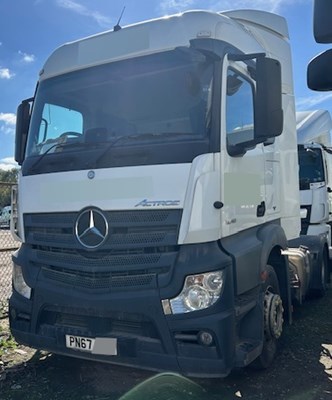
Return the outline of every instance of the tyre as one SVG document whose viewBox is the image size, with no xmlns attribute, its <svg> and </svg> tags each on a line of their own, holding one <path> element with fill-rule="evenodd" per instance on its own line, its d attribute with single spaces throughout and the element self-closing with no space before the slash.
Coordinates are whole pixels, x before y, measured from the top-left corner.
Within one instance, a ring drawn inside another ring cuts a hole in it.
<svg viewBox="0 0 332 400">
<path fill-rule="evenodd" d="M 263 286 L 264 296 L 264 331 L 263 348 L 259 357 L 252 363 L 252 367 L 256 369 L 265 369 L 269 367 L 273 361 L 277 351 L 277 342 L 282 333 L 283 323 L 283 309 L 282 300 L 280 296 L 279 282 L 277 276 L 273 267 L 269 265 L 266 265 L 267 278 Z"/>
</svg>

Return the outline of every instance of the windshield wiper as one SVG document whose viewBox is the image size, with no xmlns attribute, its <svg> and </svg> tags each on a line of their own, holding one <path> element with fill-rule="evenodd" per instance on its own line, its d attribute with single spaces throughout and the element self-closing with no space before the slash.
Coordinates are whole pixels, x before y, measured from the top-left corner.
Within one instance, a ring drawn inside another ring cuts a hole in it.
<svg viewBox="0 0 332 400">
<path fill-rule="evenodd" d="M 72 146 L 75 147 L 78 145 L 82 145 L 85 143 L 69 142 L 65 142 L 63 143 L 55 143 L 51 146 L 42 154 L 40 156 L 32 165 L 29 169 L 30 172 L 34 172 L 38 166 L 47 154 L 49 154 L 51 150 L 55 148 L 72 147 Z"/>
<path fill-rule="evenodd" d="M 95 160 L 95 165 L 97 165 L 100 160 L 105 156 L 114 145 L 123 140 L 128 140 L 132 139 L 136 140 L 145 139 L 156 137 L 179 136 L 177 137 L 187 136 L 189 135 L 179 133 L 171 132 L 160 132 L 152 133 L 154 132 L 149 132 L 147 133 L 137 134 L 127 135 L 121 136 L 109 143 L 109 144 L 105 149 Z M 91 159 L 87 161 L 86 165 L 88 166 L 92 160 Z"/>
</svg>

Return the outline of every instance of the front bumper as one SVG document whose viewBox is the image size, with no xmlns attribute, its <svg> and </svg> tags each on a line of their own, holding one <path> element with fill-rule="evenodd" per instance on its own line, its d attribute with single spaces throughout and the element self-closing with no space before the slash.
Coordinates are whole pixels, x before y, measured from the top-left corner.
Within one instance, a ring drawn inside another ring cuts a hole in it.
<svg viewBox="0 0 332 400">
<path fill-rule="evenodd" d="M 32 347 L 70 356 L 153 370 L 179 372 L 188 376 L 207 377 L 226 376 L 234 366 L 236 341 L 232 267 L 228 257 L 215 247 L 211 255 L 218 251 L 218 267 L 225 269 L 225 285 L 221 298 L 211 308 L 191 313 L 165 316 L 161 304 L 161 299 L 176 295 L 186 275 L 199 272 L 199 262 L 188 263 L 192 249 L 180 258 L 187 264 L 187 268 L 175 268 L 171 283 L 144 290 L 133 290 L 101 291 L 83 290 L 53 282 L 39 273 L 35 283 L 32 300 L 27 300 L 14 291 L 10 300 L 10 319 L 11 331 L 18 342 Z M 66 348 L 65 334 L 87 337 L 106 337 L 117 338 L 117 356 L 98 355 Z M 213 343 L 209 346 L 201 344 L 197 338 L 199 331 L 207 331 L 213 335 Z"/>
<path fill-rule="evenodd" d="M 230 341 L 234 336 L 233 328 L 234 322 L 232 312 L 226 311 L 216 314 L 202 315 L 196 318 L 191 316 L 164 317 L 160 305 L 151 299 L 155 296 L 147 295 L 140 298 L 135 297 L 131 300 L 122 299 L 120 312 L 114 310 L 115 301 L 107 301 L 111 306 L 105 306 L 105 300 L 98 301 L 90 299 L 77 299 L 73 306 L 65 306 L 65 296 L 54 296 L 49 293 L 46 298 L 39 296 L 40 306 L 33 309 L 40 311 L 30 313 L 26 306 L 27 301 L 23 300 L 18 294 L 13 293 L 10 303 L 10 322 L 12 332 L 17 341 L 35 348 L 47 350 L 55 353 L 154 370 L 177 371 L 189 376 L 224 376 L 228 374 L 231 368 L 234 345 Z M 113 356 L 96 355 L 65 348 L 65 334 L 92 337 L 114 337 L 118 339 L 118 356 Z M 191 340 L 201 330 L 207 330 L 213 335 L 214 344 L 208 347 Z M 54 300 L 55 306 L 49 304 L 50 298 Z"/>
</svg>

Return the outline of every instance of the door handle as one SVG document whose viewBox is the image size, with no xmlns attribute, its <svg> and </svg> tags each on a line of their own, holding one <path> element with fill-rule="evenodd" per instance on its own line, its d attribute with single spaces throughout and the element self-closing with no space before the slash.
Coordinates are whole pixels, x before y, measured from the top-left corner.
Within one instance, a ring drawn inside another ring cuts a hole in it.
<svg viewBox="0 0 332 400">
<path fill-rule="evenodd" d="M 265 214 L 266 209 L 265 202 L 266 201 L 262 201 L 257 207 L 256 216 L 259 217 L 263 217 Z"/>
</svg>

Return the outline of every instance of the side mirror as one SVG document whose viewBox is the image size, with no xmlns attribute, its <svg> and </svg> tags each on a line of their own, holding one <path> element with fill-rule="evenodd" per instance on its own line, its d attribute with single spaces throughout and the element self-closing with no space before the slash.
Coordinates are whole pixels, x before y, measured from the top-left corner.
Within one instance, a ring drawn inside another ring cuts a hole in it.
<svg viewBox="0 0 332 400">
<path fill-rule="evenodd" d="M 20 165 L 23 163 L 28 131 L 30 119 L 30 103 L 33 99 L 28 99 L 23 101 L 18 107 L 17 111 L 16 124 L 15 149 L 15 158 L 16 162 Z"/>
<path fill-rule="evenodd" d="M 255 130 L 254 135 L 256 143 L 264 142 L 268 139 L 278 136 L 282 133 L 283 129 L 282 91 L 281 66 L 278 60 L 264 57 L 258 57 L 256 63 L 256 85 L 255 108 Z"/>
<path fill-rule="evenodd" d="M 331 72 L 332 64 L 332 48 L 320 54 L 311 60 L 308 66 L 307 71 L 307 84 L 310 89 L 318 91 L 327 91 L 332 90 L 332 70 Z"/>
<path fill-rule="evenodd" d="M 315 0 L 314 5 L 314 36 L 317 43 L 332 43 L 332 0 Z"/>
</svg>

